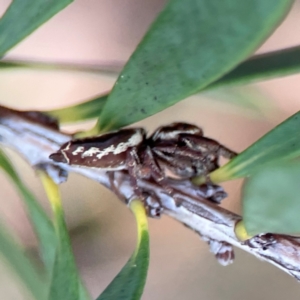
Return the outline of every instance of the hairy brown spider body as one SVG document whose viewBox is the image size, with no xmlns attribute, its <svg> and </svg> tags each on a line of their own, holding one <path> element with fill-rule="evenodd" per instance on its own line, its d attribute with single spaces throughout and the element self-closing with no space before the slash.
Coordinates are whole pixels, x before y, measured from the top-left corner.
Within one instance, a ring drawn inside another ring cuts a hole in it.
<svg viewBox="0 0 300 300">
<path fill-rule="evenodd" d="M 237 154 L 214 140 L 203 136 L 203 130 L 194 125 L 183 123 L 173 123 L 167 126 L 163 126 L 157 129 L 151 138 L 152 142 L 152 150 L 164 166 L 169 169 L 175 174 L 182 178 L 190 178 L 201 175 L 206 175 L 219 167 L 219 160 L 220 156 L 230 159 L 237 155 Z"/>
<path fill-rule="evenodd" d="M 72 165 L 83 166 L 93 168 L 98 168 L 110 171 L 122 170 L 128 168 L 127 161 L 131 151 L 142 144 L 146 136 L 146 131 L 142 128 L 136 128 L 134 129 L 125 129 L 101 135 L 101 136 L 92 137 L 83 139 L 73 140 L 62 145 L 59 151 L 49 157 L 55 161 L 66 163 Z"/>
<path fill-rule="evenodd" d="M 173 189 L 168 185 L 165 171 L 161 168 L 167 168 L 182 179 L 191 177 L 202 174 L 205 175 L 219 167 L 218 160 L 221 155 L 227 158 L 233 157 L 236 154 L 216 141 L 203 136 L 203 131 L 197 126 L 185 123 L 174 123 L 159 128 L 148 138 L 146 138 L 146 131 L 142 128 L 135 128 L 123 129 L 98 136 L 70 141 L 61 146 L 60 150 L 49 157 L 54 161 L 79 166 L 102 169 L 108 171 L 113 171 L 124 170 L 128 171 L 135 194 L 139 197 L 144 198 L 144 192 L 138 187 L 138 179 L 152 179 L 163 187 L 168 194 L 173 194 Z"/>
</svg>

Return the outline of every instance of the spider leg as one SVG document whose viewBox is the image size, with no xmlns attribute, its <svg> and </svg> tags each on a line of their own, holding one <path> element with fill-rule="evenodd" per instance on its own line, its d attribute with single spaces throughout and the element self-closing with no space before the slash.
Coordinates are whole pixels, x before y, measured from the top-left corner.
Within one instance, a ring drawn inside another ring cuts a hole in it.
<svg viewBox="0 0 300 300">
<path fill-rule="evenodd" d="M 160 186 L 164 188 L 164 189 L 168 194 L 172 195 L 174 194 L 174 190 L 170 187 L 166 181 L 166 177 L 164 172 L 160 167 L 157 162 L 150 147 L 146 147 L 144 154 L 144 164 L 150 168 L 151 172 L 151 176 L 155 182 L 157 182 Z"/>
<path fill-rule="evenodd" d="M 189 145 L 183 141 L 179 142 L 181 143 L 171 145 L 170 143 L 161 143 L 153 147 L 153 152 L 155 156 L 159 159 L 166 168 L 170 170 L 175 174 L 183 178 L 190 178 L 201 174 L 205 175 L 218 168 L 219 166 L 218 161 L 218 157 L 217 153 L 205 150 L 206 148 L 202 147 L 202 149 L 193 147 L 193 145 Z"/>
<path fill-rule="evenodd" d="M 145 206 L 148 215 L 154 218 L 158 218 L 160 217 L 163 210 L 160 199 L 159 198 L 153 191 L 150 191 L 146 190 L 148 191 L 143 191 L 145 202 L 144 201 L 146 208 Z"/>
<path fill-rule="evenodd" d="M 219 152 L 219 154 L 223 156 L 224 158 L 231 159 L 238 155 L 238 153 L 233 151 L 226 147 L 222 145 L 220 145 Z"/>
<path fill-rule="evenodd" d="M 111 189 L 114 194 L 120 199 L 121 199 L 125 200 L 127 203 L 126 199 L 124 199 L 124 197 L 120 192 L 114 181 L 115 177 L 115 172 L 113 171 L 108 171 L 107 173 Z"/>
<path fill-rule="evenodd" d="M 188 158 L 192 158 L 197 157 L 200 159 L 206 157 L 198 150 L 196 150 L 186 145 L 178 145 L 177 143 L 169 144 L 171 143 L 167 143 L 163 144 L 163 143 L 159 145 L 154 145 L 153 150 L 157 156 L 164 158 L 165 160 L 168 159 L 168 157 L 164 155 L 166 154 L 170 154 L 169 159 L 170 161 L 173 160 L 174 155 Z"/>
<path fill-rule="evenodd" d="M 214 154 L 218 156 L 222 156 L 225 158 L 230 159 L 237 155 L 237 153 L 233 151 L 219 143 L 215 140 L 208 138 L 199 136 L 183 135 L 181 138 L 182 142 L 183 142 L 192 150 L 201 152 L 207 154 Z"/>
<path fill-rule="evenodd" d="M 115 178 L 114 173 L 115 172 L 107 172 L 108 177 L 109 181 L 112 191 L 116 194 L 118 193 L 118 190 L 114 182 L 114 176 Z"/>
<path fill-rule="evenodd" d="M 128 172 L 130 176 L 130 183 L 134 190 L 134 194 L 144 202 L 146 211 L 148 215 L 155 218 L 159 217 L 163 209 L 161 205 L 160 199 L 156 196 L 154 192 L 142 190 L 138 185 L 138 179 L 147 178 L 151 177 L 152 168 L 149 167 L 147 163 L 145 163 L 143 157 L 142 158 L 144 148 L 142 151 L 142 155 L 137 147 L 134 147 L 127 152 L 127 162 Z"/>
<path fill-rule="evenodd" d="M 138 181 L 137 180 L 140 176 L 139 177 L 139 172 L 142 167 L 141 163 L 140 158 L 138 155 L 138 149 L 135 147 L 131 148 L 133 149 L 128 150 L 126 159 L 127 163 L 128 172 L 130 176 L 130 183 L 134 190 L 134 192 L 140 199 L 144 199 L 143 193 L 142 192 L 138 185 Z"/>
<path fill-rule="evenodd" d="M 147 147 L 144 152 L 144 160 L 145 165 L 149 166 L 149 167 L 151 171 L 151 176 L 155 182 L 157 182 L 174 200 L 177 206 L 180 206 L 182 201 L 176 196 L 176 192 L 170 185 L 167 180 L 167 178 L 164 172 L 160 167 L 156 160 L 150 147 Z"/>
<path fill-rule="evenodd" d="M 147 147 L 144 152 L 143 159 L 144 164 L 149 167 L 149 168 L 151 172 L 151 176 L 155 182 L 156 182 L 161 186 L 162 186 L 167 193 L 171 195 L 175 194 L 174 193 L 174 190 L 168 185 L 166 181 L 166 177 L 164 172 L 160 167 L 157 162 L 150 147 Z"/>
</svg>

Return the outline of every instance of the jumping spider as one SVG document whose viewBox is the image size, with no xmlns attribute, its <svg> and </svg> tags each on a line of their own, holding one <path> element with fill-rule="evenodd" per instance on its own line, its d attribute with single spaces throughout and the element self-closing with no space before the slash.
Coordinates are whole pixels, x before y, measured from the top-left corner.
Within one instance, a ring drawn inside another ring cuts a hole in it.
<svg viewBox="0 0 300 300">
<path fill-rule="evenodd" d="M 146 138 L 146 131 L 142 128 L 135 128 L 123 129 L 98 136 L 70 141 L 61 146 L 59 151 L 49 156 L 54 161 L 68 164 L 93 168 L 98 168 L 109 171 L 127 170 L 130 176 L 131 182 L 135 195 L 143 199 L 145 196 L 144 192 L 139 188 L 138 179 L 149 179 L 153 180 L 163 187 L 166 192 L 172 195 L 174 191 L 168 184 L 164 168 L 167 169 L 181 179 L 185 179 L 200 175 L 205 175 L 208 179 L 208 174 L 219 167 L 218 161 L 220 156 L 230 159 L 237 154 L 214 140 L 204 137 L 202 129 L 194 125 L 183 123 L 172 123 L 172 124 L 158 128 L 150 137 Z"/>
</svg>

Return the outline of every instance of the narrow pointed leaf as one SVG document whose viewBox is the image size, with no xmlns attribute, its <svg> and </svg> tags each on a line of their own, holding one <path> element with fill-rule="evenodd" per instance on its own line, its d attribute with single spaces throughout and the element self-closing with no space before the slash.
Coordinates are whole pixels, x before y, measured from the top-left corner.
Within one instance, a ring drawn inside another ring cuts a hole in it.
<svg viewBox="0 0 300 300">
<path fill-rule="evenodd" d="M 242 63 L 230 72 L 206 87 L 204 91 L 208 96 L 211 92 L 218 93 L 220 87 L 225 87 L 224 91 L 227 92 L 227 86 L 244 84 L 248 84 L 256 81 L 263 80 L 295 74 L 300 72 L 300 46 L 271 52 L 259 55 L 256 55 Z M 109 93 L 108 93 L 96 98 L 68 107 L 55 110 L 47 111 L 50 115 L 58 118 L 61 123 L 66 123 L 77 122 L 97 118 L 100 114 L 107 100 Z M 237 98 L 228 97 L 222 98 L 222 101 L 233 102 L 237 105 L 249 107 L 250 110 L 263 109 L 266 113 L 267 106 L 271 107 L 260 99 L 256 100 L 247 96 L 243 95 L 243 99 L 233 100 Z M 0 63 L 0 68 L 2 67 Z"/>
<path fill-rule="evenodd" d="M 7 173 L 18 189 L 19 192 L 23 198 L 31 221 L 35 232 L 39 240 L 41 255 L 45 265 L 48 276 L 47 280 L 49 280 L 49 277 L 52 272 L 56 255 L 57 247 L 58 240 L 55 233 L 54 227 L 51 221 L 43 209 L 30 191 L 26 187 L 16 172 L 13 166 L 7 157 L 0 148 L 0 167 Z M 90 299 L 84 287 L 81 282 L 79 289 L 80 289 L 80 300 Z"/>
<path fill-rule="evenodd" d="M 170 0 L 165 8 L 154 22 L 138 47 L 126 65 L 117 81 L 99 118 L 98 130 L 103 131 L 121 127 L 140 120 L 152 115 L 201 90 L 222 76 L 248 57 L 272 32 L 286 14 L 293 1 L 281 0 L 252 0 L 248 1 L 230 0 L 217 1 L 205 0 Z"/>
<path fill-rule="evenodd" d="M 259 168 L 275 162 L 292 159 L 300 156 L 300 112 L 298 112 L 277 126 L 248 148 L 222 167 L 211 173 L 210 177 L 213 182 L 219 182 L 248 176 L 252 174 Z"/>
<path fill-rule="evenodd" d="M 284 164 L 277 164 L 262 168 L 247 180 L 244 186 L 243 197 L 243 219 L 246 230 L 251 235 L 262 233 L 267 233 L 292 234 L 300 234 L 300 220 L 299 216 L 300 206 L 300 186 L 299 182 L 300 174 L 300 162 L 287 162 Z"/>
<path fill-rule="evenodd" d="M 4 55 L 7 51 L 17 44 L 41 25 L 57 13 L 70 3 L 73 1 L 71 0 L 53 0 L 49 1 L 33 0 L 13 0 L 12 2 L 0 20 L 0 57 Z"/>
<path fill-rule="evenodd" d="M 113 280 L 101 295 L 96 300 L 113 300 L 117 299 L 130 300 L 136 300 L 140 299 L 143 291 L 146 280 L 149 262 L 149 238 L 147 222 L 147 217 L 143 205 L 140 201 L 134 200 L 131 203 L 131 208 L 135 215 L 138 229 L 138 239 L 137 248 L 121 271 Z"/>
<path fill-rule="evenodd" d="M 55 110 L 46 111 L 46 113 L 58 119 L 60 123 L 69 123 L 76 122 L 93 119 L 98 117 L 101 112 L 109 94 L 105 94 L 96 98 L 76 105 L 63 108 Z"/>
<path fill-rule="evenodd" d="M 230 72 L 206 87 L 204 91 L 217 89 L 217 93 L 219 87 L 226 87 L 230 85 L 248 84 L 255 81 L 264 80 L 285 76 L 295 74 L 300 72 L 300 46 L 280 50 L 266 53 L 260 55 L 256 55 L 242 63 Z M 109 93 L 108 93 L 72 106 L 45 112 L 59 119 L 60 123 L 67 123 L 78 122 L 97 118 L 100 114 L 107 100 Z M 82 65 L 62 65 L 55 63 L 47 63 L 47 64 L 31 62 L 9 61 L 0 61 L 0 69 L 9 68 L 35 68 L 79 71 L 88 72 L 95 72 L 103 74 L 104 70 L 103 66 L 97 67 L 90 70 L 88 66 Z M 238 105 L 246 106 L 250 102 L 242 99 Z M 221 100 L 232 102 L 232 98 L 229 97 Z M 115 72 L 113 71 L 106 70 L 110 72 Z"/>
<path fill-rule="evenodd" d="M 202 94 L 205 98 L 209 98 L 216 101 L 224 103 L 228 103 L 237 108 L 241 108 L 243 114 L 245 114 L 265 119 L 269 118 L 273 115 L 276 108 L 272 101 L 258 89 L 253 86 L 232 86 L 228 87 L 218 88 L 203 92 Z M 223 104 L 218 108 L 224 109 Z"/>
<path fill-rule="evenodd" d="M 35 300 L 45 300 L 48 290 L 48 284 L 46 284 L 46 280 L 38 272 L 33 263 L 24 253 L 24 252 L 16 242 L 8 235 L 7 230 L 0 224 L 0 255 L 4 258 L 6 262 L 13 271 L 15 275 L 19 277 L 20 280 L 24 285 Z"/>
<path fill-rule="evenodd" d="M 41 256 L 45 264 L 46 270 L 51 271 L 53 266 L 56 246 L 56 239 L 53 225 L 43 209 L 33 195 L 27 188 L 23 183 L 11 163 L 2 150 L 0 150 L 0 168 L 6 172 L 16 186 L 23 199 L 27 209 L 31 223 L 40 243 L 40 248 Z"/>
<path fill-rule="evenodd" d="M 80 291 L 78 271 L 75 265 L 74 259 L 66 226 L 63 216 L 56 215 L 56 225 L 59 231 L 59 244 L 58 249 L 56 253 L 55 261 L 53 269 L 52 278 L 50 287 L 49 300 L 63 299 L 68 300 L 77 300 L 81 299 L 79 289 Z"/>
<path fill-rule="evenodd" d="M 90 73 L 95 73 L 101 75 L 105 75 L 115 77 L 119 74 L 121 69 L 124 64 L 119 62 L 118 64 L 114 63 L 92 64 L 75 63 L 55 62 L 32 61 L 26 60 L 8 59 L 4 59 L 0 61 L 0 69 L 13 69 L 11 68 L 20 69 L 40 70 L 57 71 L 64 71 Z"/>
<path fill-rule="evenodd" d="M 209 85 L 208 89 L 214 88 L 220 86 L 225 86 L 237 84 L 248 84 L 252 82 L 280 77 L 295 74 L 300 72 L 300 46 L 275 51 L 253 56 L 253 57 L 240 64 L 240 65 L 224 76 L 210 85 Z"/>
<path fill-rule="evenodd" d="M 59 299 L 70 300 L 79 300 L 80 298 L 79 292 L 80 286 L 80 282 L 77 267 L 76 267 L 68 233 L 65 221 L 58 187 L 46 173 L 40 172 L 39 174 L 53 209 L 54 215 L 54 222 L 57 239 L 57 250 L 54 263 L 50 287 L 49 297 L 48 300 L 55 300 Z"/>
<path fill-rule="evenodd" d="M 79 284 L 79 300 L 91 300 L 91 298 L 89 294 L 82 281 Z"/>
</svg>

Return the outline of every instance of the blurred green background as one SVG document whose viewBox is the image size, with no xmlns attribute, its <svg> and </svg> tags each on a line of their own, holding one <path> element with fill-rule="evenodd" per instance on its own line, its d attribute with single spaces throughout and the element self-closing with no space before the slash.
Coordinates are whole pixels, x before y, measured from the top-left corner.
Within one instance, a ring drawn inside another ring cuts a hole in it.
<svg viewBox="0 0 300 300">
<path fill-rule="evenodd" d="M 150 220 L 151 246 L 150 269 L 143 299 L 200 299 L 204 300 L 267 299 L 300 299 L 300 286 L 294 279 L 269 264 L 261 262 L 250 255 L 237 250 L 235 263 L 227 268 L 219 265 L 205 243 L 194 233 L 168 217 L 163 217 L 159 220 Z M 85 63 L 110 66 L 118 68 L 127 60 L 149 25 L 165 2 L 160 0 L 77 0 L 12 50 L 7 57 L 48 61 Z M 185 121 L 194 123 L 204 128 L 206 135 L 218 140 L 236 151 L 241 151 L 277 124 L 298 110 L 300 106 L 300 74 L 288 77 L 200 96 L 194 96 L 138 124 L 147 128 L 150 132 L 160 125 L 175 121 Z M 100 293 L 127 261 L 135 246 L 135 225 L 133 217 L 127 208 L 111 193 L 92 181 L 72 174 L 67 183 L 62 186 L 64 204 L 76 258 L 83 279 L 94 297 Z M 26 109 L 53 109 L 87 99 L 110 89 L 117 76 L 82 73 L 8 69 L 0 71 L 1 104 Z M 0 217 L 19 237 L 29 253 L 35 256 L 35 239 L 16 191 L 1 173 L 1 201 Z M 289 16 L 266 43 L 259 49 L 258 53 L 284 48 L 300 44 L 300 4 L 298 0 Z M 23 300 L 21 285 L 6 266 L 4 261 L 0 260 L 0 300 Z M 22 177 L 48 209 L 48 204 L 42 188 L 30 167 L 15 154 L 14 160 Z M 240 198 L 241 180 L 224 184 L 230 196 L 224 202 L 224 207 L 236 212 L 240 212 Z M 212 99 L 224 100 L 228 98 L 237 101 L 251 99 L 252 110 Z M 0 5 L 0 15 L 4 12 L 10 1 L 1 0 Z M 90 124 L 69 127 L 65 130 L 89 128 Z"/>
</svg>

